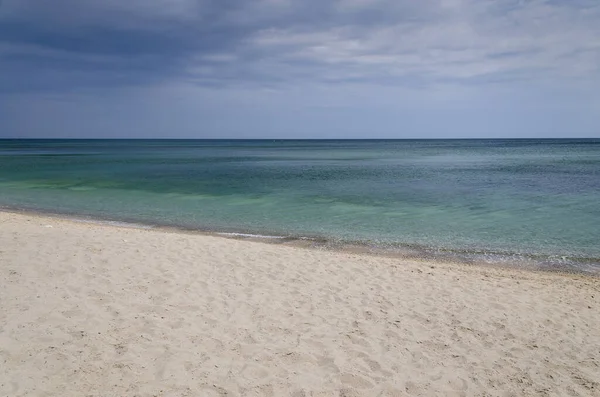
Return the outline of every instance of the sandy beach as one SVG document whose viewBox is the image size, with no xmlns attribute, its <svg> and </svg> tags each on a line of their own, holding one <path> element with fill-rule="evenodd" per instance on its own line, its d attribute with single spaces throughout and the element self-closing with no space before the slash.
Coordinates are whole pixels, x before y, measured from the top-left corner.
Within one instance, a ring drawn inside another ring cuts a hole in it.
<svg viewBox="0 0 600 397">
<path fill-rule="evenodd" d="M 0 212 L 0 396 L 298 396 L 600 396 L 600 279 L 586 276 L 414 261 L 296 247 L 190 233 L 111 226 L 35 215 Z"/>
</svg>

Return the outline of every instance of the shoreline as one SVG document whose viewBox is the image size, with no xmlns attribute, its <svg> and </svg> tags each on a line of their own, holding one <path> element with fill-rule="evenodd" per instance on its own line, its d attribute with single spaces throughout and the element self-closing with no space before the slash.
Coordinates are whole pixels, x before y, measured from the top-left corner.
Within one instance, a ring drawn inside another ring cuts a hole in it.
<svg viewBox="0 0 600 397">
<path fill-rule="evenodd" d="M 409 245 L 399 244 L 393 247 L 380 247 L 361 242 L 350 242 L 329 240 L 322 237 L 272 235 L 255 234 L 242 231 L 221 231 L 175 225 L 145 223 L 137 221 L 119 220 L 79 214 L 55 212 L 35 209 L 4 206 L 0 206 L 0 213 L 4 212 L 36 217 L 45 217 L 73 222 L 145 230 L 153 230 L 165 232 L 219 237 L 228 239 L 252 241 L 261 243 L 329 251 L 403 260 L 417 261 L 438 264 L 449 264 L 461 266 L 474 266 L 488 268 L 497 268 L 517 271 L 536 272 L 571 275 L 581 275 L 600 278 L 600 268 L 597 264 L 595 258 L 583 258 L 561 257 L 571 262 L 565 263 L 547 261 L 551 258 L 556 260 L 556 256 L 523 254 L 503 252 L 491 252 L 438 249 Z"/>
</svg>

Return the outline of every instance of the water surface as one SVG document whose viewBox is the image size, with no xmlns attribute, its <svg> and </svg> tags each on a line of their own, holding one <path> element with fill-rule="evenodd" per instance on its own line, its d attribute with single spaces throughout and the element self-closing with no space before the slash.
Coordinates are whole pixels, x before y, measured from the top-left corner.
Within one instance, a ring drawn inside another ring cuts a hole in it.
<svg viewBox="0 0 600 397">
<path fill-rule="evenodd" d="M 461 258 L 495 263 L 522 262 L 542 267 L 600 271 L 600 140 L 414 140 L 338 141 L 78 140 L 0 140 L 0 206 L 79 215 L 106 219 L 216 231 L 317 238 L 340 244 L 351 243 L 391 250 L 415 250 L 430 255 L 454 255 Z"/>
</svg>

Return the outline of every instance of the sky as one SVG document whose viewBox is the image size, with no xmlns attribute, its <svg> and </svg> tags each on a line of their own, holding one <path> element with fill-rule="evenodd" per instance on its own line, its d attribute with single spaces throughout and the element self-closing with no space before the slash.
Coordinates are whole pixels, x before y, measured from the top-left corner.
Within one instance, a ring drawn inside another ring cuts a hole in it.
<svg viewBox="0 0 600 397">
<path fill-rule="evenodd" d="M 103 0 L 0 0 L 0 138 L 475 138 L 600 137 L 600 0 Z"/>
</svg>

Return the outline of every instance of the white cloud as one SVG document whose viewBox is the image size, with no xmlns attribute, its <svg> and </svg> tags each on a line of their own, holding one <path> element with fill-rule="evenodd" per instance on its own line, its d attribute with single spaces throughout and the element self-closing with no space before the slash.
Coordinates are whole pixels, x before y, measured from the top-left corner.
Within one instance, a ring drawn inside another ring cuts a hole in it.
<svg viewBox="0 0 600 397">
<path fill-rule="evenodd" d="M 517 78 L 544 79 L 567 78 L 597 79 L 600 73 L 600 4 L 572 2 L 564 5 L 548 1 L 523 2 L 480 0 L 445 0 L 440 2 L 424 1 L 416 14 L 429 17 L 424 20 L 403 19 L 399 15 L 397 20 L 383 24 L 362 25 L 358 23 L 308 31 L 296 27 L 264 30 L 252 37 L 251 44 L 269 54 L 280 63 L 285 60 L 292 69 L 297 62 L 330 65 L 340 75 L 351 72 L 367 80 L 378 77 L 420 76 L 430 81 L 451 79 L 464 80 L 475 78 L 504 79 Z M 339 6 L 347 10 L 373 6 L 374 2 L 363 0 L 343 0 Z"/>
</svg>

